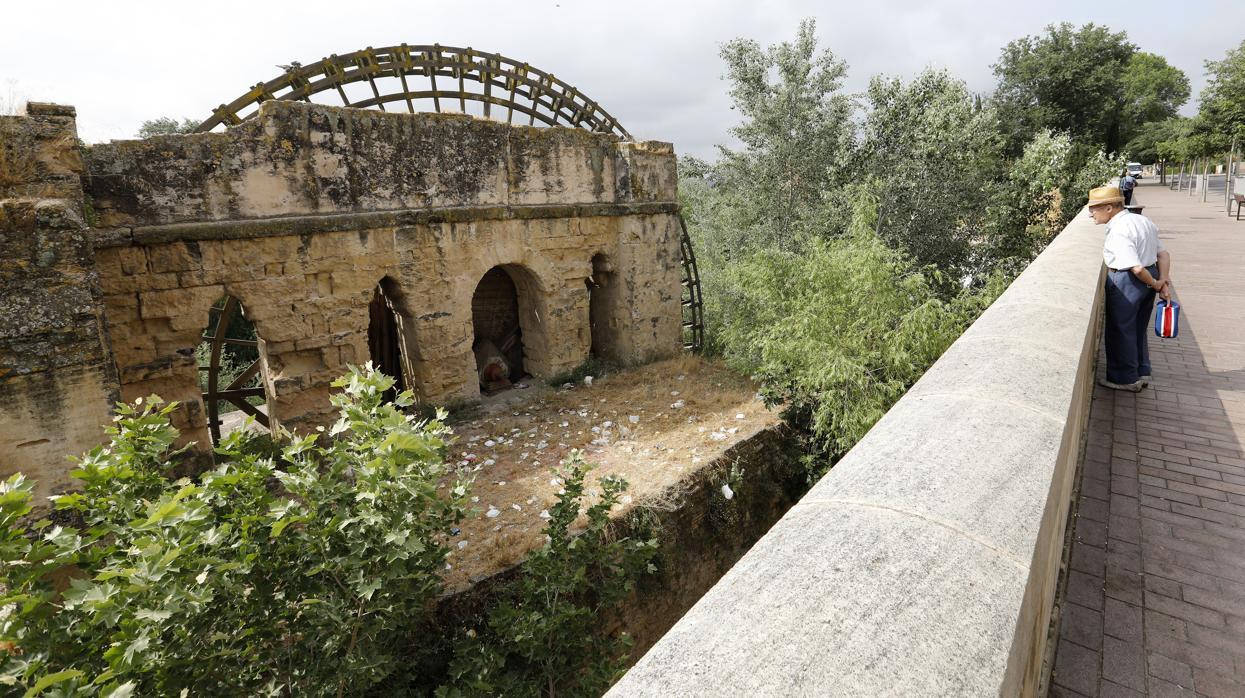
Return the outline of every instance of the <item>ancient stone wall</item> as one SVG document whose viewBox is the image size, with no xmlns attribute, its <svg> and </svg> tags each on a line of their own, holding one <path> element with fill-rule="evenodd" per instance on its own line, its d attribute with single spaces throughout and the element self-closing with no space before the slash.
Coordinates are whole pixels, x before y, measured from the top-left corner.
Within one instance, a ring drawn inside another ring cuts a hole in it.
<svg viewBox="0 0 1245 698">
<path fill-rule="evenodd" d="M 102 326 L 100 291 L 84 215 L 81 176 L 83 167 L 72 107 L 31 103 L 25 116 L 0 116 L 0 479 L 20 471 L 39 481 L 38 494 L 45 495 L 66 485 L 70 463 L 65 456 L 84 452 L 101 441 L 118 384 Z"/>
<path fill-rule="evenodd" d="M 257 333 L 270 419 L 278 425 L 302 431 L 328 422 L 330 380 L 368 359 L 369 302 L 382 279 L 398 318 L 407 384 L 423 399 L 438 404 L 479 398 L 471 299 L 480 281 L 494 267 L 502 267 L 515 284 L 525 370 L 536 378 L 550 378 L 588 359 L 593 325 L 608 330 L 609 358 L 635 364 L 672 355 L 680 348 L 680 265 L 674 156 L 669 144 L 620 142 L 616 137 L 572 129 L 516 127 L 462 115 L 385 113 L 291 102 L 267 102 L 256 117 L 225 132 L 115 142 L 86 148 L 83 178 L 94 255 L 121 397 L 127 400 L 154 393 L 183 404 L 174 421 L 186 439 L 209 444 L 195 351 L 207 326 L 210 307 L 227 294 L 238 299 Z M 588 285 L 594 258 L 612 270 L 610 292 L 590 306 Z"/>
</svg>

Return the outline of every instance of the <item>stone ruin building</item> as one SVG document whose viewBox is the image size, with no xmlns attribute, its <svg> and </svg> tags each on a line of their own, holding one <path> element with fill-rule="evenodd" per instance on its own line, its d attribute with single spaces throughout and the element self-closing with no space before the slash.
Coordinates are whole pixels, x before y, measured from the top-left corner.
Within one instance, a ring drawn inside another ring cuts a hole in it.
<svg viewBox="0 0 1245 698">
<path fill-rule="evenodd" d="M 470 401 L 523 376 L 544 380 L 575 368 L 592 355 L 630 365 L 670 356 L 699 342 L 699 287 L 679 212 L 674 150 L 668 143 L 636 141 L 602 108 L 553 76 L 501 56 L 466 49 L 404 46 L 329 57 L 307 67 L 296 65 L 221 108 L 194 133 L 84 146 L 77 137 L 73 107 L 31 102 L 23 116 L 0 116 L 0 477 L 19 470 L 39 480 L 44 495 L 68 485 L 69 456 L 100 444 L 114 402 L 153 394 L 181 402 L 173 424 L 205 451 L 220 434 L 220 405 L 232 404 L 264 424 L 303 432 L 331 421 L 330 383 L 351 365 L 372 361 L 430 404 Z M 345 106 L 320 105 L 312 96 L 338 97 Z M 227 377 L 221 367 L 229 356 L 240 363 Z"/>
</svg>

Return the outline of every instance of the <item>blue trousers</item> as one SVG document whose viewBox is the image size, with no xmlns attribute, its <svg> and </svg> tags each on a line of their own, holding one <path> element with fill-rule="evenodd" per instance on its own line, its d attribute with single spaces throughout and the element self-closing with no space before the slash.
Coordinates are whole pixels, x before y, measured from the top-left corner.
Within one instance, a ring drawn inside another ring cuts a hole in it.
<svg viewBox="0 0 1245 698">
<path fill-rule="evenodd" d="M 1148 351 L 1148 337 L 1149 323 L 1154 306 L 1156 292 L 1141 282 L 1131 271 L 1107 271 L 1106 292 L 1105 346 L 1107 363 L 1106 374 L 1107 380 L 1119 384 L 1129 384 L 1137 382 L 1142 375 L 1152 375 Z M 1151 265 L 1148 269 L 1151 275 L 1158 279 L 1157 265 Z"/>
</svg>

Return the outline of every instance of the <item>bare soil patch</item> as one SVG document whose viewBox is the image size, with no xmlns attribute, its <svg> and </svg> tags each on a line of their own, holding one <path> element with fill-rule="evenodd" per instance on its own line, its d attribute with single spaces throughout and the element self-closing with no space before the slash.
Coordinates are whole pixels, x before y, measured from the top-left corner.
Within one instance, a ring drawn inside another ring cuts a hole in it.
<svg viewBox="0 0 1245 698">
<path fill-rule="evenodd" d="M 631 485 L 616 513 L 647 503 L 660 505 L 672 489 L 690 474 L 710 464 L 738 442 L 780 421 L 756 396 L 756 385 L 715 362 L 687 356 L 609 374 L 569 389 L 555 389 L 529 380 L 527 389 L 516 389 L 485 400 L 476 416 L 452 425 L 458 438 L 450 452 L 451 461 L 474 475 L 473 510 L 450 542 L 453 550 L 446 573 L 447 588 L 453 592 L 517 564 L 532 550 L 544 544 L 543 530 L 548 508 L 554 504 L 562 485 L 554 468 L 575 449 L 582 450 L 587 461 L 596 465 L 589 478 L 592 484 L 605 475 L 621 476 Z"/>
</svg>

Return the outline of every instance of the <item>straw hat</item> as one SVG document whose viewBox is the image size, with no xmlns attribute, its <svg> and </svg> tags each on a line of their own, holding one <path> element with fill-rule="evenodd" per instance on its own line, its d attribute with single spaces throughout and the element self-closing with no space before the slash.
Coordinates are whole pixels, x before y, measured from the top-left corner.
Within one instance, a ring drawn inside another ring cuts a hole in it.
<svg viewBox="0 0 1245 698">
<path fill-rule="evenodd" d="M 1088 207 L 1093 207 L 1112 203 L 1121 204 L 1125 201 L 1119 187 L 1105 186 L 1103 187 L 1094 188 L 1089 191 Z"/>
</svg>

